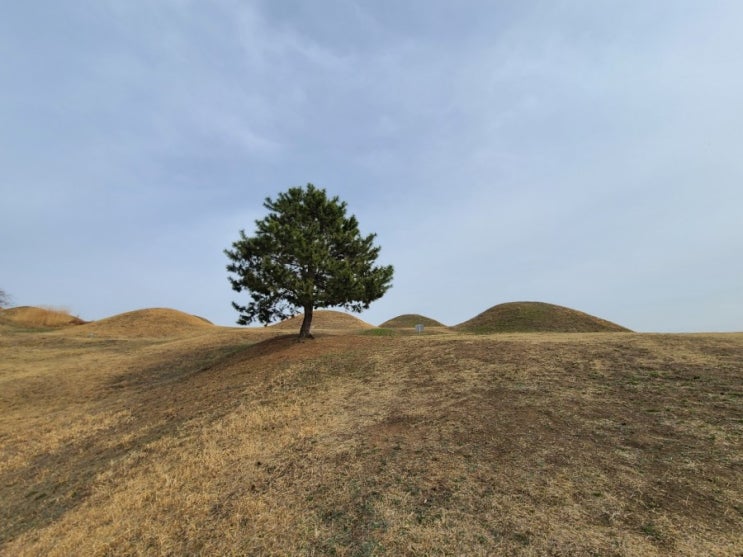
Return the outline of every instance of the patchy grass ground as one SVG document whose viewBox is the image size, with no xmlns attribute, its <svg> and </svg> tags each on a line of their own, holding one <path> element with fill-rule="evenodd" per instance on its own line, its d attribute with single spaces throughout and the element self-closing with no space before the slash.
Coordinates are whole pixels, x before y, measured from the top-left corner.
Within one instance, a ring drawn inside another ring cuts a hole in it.
<svg viewBox="0 0 743 557">
<path fill-rule="evenodd" d="M 3 326 L 0 337 L 0 555 L 218 554 L 223 555 L 741 555 L 743 544 L 743 335 L 612 334 L 393 335 L 327 334 L 301 344 L 273 328 L 244 330 L 205 327 L 167 338 L 85 336 L 77 328 L 35 333 Z"/>
</svg>

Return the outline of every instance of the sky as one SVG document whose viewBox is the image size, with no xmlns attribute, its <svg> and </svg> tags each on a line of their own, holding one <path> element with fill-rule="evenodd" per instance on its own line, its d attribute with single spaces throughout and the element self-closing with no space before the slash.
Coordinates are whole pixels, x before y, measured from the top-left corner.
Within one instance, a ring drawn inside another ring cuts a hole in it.
<svg viewBox="0 0 743 557">
<path fill-rule="evenodd" d="M 214 1 L 178 0 L 31 0 L 6 4 L 0 22 L 0 285 L 16 304 L 64 307 L 88 321 L 147 307 L 168 307 L 198 315 L 221 325 L 233 325 L 238 317 L 230 301 L 248 302 L 247 294 L 231 291 L 223 251 L 267 213 L 262 202 L 291 187 L 312 183 L 346 202 L 364 234 L 376 233 L 381 263 L 395 266 L 394 286 L 359 317 L 375 325 L 404 313 L 419 313 L 453 326 L 495 305 L 512 301 L 544 301 L 580 310 L 643 332 L 743 331 L 743 32 L 743 2 L 675 0 L 671 1 L 319 0 Z"/>
</svg>

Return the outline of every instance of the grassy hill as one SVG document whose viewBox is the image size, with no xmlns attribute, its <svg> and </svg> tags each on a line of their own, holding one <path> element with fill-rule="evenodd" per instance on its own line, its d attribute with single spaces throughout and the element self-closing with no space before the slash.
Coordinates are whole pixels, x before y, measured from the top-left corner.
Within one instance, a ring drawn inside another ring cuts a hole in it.
<svg viewBox="0 0 743 557">
<path fill-rule="evenodd" d="M 539 302 L 512 302 L 494 306 L 473 318 L 456 326 L 455 329 L 466 332 L 485 333 L 524 332 L 628 332 L 629 330 L 616 324 L 576 310 L 556 305 Z"/>
<path fill-rule="evenodd" d="M 172 337 L 79 335 L 76 327 L 47 332 L 3 331 L 0 346 L 0 555 L 210 554 L 253 555 L 740 555 L 743 512 L 743 421 L 741 417 L 743 335 L 546 334 L 540 335 L 402 335 L 380 338 L 351 333 L 320 334 L 314 342 L 296 343 L 293 332 L 278 336 L 272 328 L 236 329 L 205 325 L 199 333 Z"/>
<path fill-rule="evenodd" d="M 417 314 L 403 314 L 387 321 L 381 324 L 380 327 L 385 328 L 414 328 L 417 324 L 421 324 L 427 327 L 444 327 L 443 324 L 433 319 Z"/>
</svg>

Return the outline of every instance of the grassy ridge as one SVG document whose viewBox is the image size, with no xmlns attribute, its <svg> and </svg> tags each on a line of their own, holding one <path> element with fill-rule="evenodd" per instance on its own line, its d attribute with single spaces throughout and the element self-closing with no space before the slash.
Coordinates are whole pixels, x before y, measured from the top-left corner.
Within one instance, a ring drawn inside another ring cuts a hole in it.
<svg viewBox="0 0 743 557">
<path fill-rule="evenodd" d="M 428 554 L 603 555 L 736 555 L 740 550 L 743 488 L 741 399 L 741 335 L 466 335 L 374 337 L 354 334 L 324 336 L 301 345 L 288 336 L 211 328 L 203 335 L 171 340 L 80 338 L 66 332 L 0 336 L 0 439 L 3 457 L 0 461 L 0 553 L 5 555 L 130 554 L 241 554 L 412 555 Z"/>
</svg>

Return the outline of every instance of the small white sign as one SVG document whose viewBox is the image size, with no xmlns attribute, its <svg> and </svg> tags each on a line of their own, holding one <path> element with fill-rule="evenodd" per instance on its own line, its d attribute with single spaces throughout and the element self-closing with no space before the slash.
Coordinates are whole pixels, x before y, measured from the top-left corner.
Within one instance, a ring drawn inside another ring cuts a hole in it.
<svg viewBox="0 0 743 557">
<path fill-rule="evenodd" d="M 416 331 L 418 334 L 422 333 L 424 329 L 424 325 L 422 324 L 416 324 L 415 327 Z"/>
</svg>

